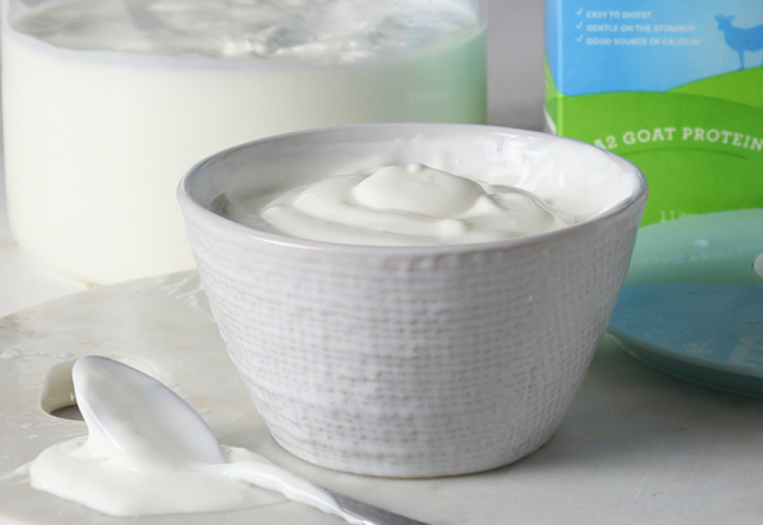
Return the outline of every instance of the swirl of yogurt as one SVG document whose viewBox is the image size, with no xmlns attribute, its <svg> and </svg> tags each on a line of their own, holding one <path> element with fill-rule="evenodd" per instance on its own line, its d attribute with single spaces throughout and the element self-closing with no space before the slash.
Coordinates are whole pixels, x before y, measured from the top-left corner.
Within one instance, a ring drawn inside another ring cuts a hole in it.
<svg viewBox="0 0 763 525">
<path fill-rule="evenodd" d="M 446 245 L 487 242 L 547 232 L 565 227 L 573 221 L 553 209 L 539 197 L 518 187 L 503 185 L 493 185 L 419 164 L 385 166 L 371 174 L 354 174 L 331 177 L 288 192 L 267 203 L 260 212 L 260 216 L 276 230 L 294 237 L 323 241 L 350 244 L 405 246 Z M 236 214 L 232 209 L 231 218 L 237 221 Z"/>
</svg>

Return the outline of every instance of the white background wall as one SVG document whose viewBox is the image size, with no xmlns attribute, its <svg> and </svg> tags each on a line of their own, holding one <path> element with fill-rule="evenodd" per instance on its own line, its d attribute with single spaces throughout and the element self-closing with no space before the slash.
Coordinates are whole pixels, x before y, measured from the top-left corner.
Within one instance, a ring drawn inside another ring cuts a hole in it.
<svg viewBox="0 0 763 525">
<path fill-rule="evenodd" d="M 488 23 L 488 79 L 489 123 L 499 125 L 538 130 L 542 130 L 543 124 L 542 107 L 544 94 L 543 73 L 543 0 L 489 0 Z"/>
</svg>

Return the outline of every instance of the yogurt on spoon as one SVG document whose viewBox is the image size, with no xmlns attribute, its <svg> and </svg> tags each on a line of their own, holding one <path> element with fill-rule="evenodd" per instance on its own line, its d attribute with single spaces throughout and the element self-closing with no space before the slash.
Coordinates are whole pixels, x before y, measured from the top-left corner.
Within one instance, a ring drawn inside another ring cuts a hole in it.
<svg viewBox="0 0 763 525">
<path fill-rule="evenodd" d="M 341 517 L 353 524 L 371 523 L 340 507 L 333 493 L 275 465 L 253 452 L 239 448 L 221 447 L 213 433 L 199 415 L 177 395 L 158 381 L 130 367 L 104 357 L 91 356 L 80 359 L 74 366 L 72 375 L 78 407 L 88 428 L 88 436 L 52 446 L 39 455 L 30 465 L 30 480 L 32 487 L 81 504 L 106 514 L 122 516 L 219 511 L 278 502 L 288 498 Z"/>
</svg>

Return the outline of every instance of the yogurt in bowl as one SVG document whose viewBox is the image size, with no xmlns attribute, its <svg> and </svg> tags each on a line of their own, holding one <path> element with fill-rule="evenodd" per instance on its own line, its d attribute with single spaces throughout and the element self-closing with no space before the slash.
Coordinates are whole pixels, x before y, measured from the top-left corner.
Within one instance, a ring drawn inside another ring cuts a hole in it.
<svg viewBox="0 0 763 525">
<path fill-rule="evenodd" d="M 530 192 L 511 186 L 495 185 L 435 169 L 422 164 L 414 163 L 406 166 L 396 165 L 384 166 L 370 174 L 350 174 L 331 177 L 297 188 L 277 197 L 260 208 L 256 202 L 247 203 L 245 199 L 229 201 L 223 213 L 234 221 L 258 227 L 266 223 L 276 231 L 302 238 L 339 243 L 393 246 L 455 244 L 486 242 L 555 230 L 573 223 L 574 218 Z"/>
<path fill-rule="evenodd" d="M 628 266 L 648 189 L 638 168 L 614 155 L 585 144 L 544 134 L 496 127 L 442 124 L 379 124 L 322 129 L 273 137 L 227 150 L 198 163 L 180 182 L 178 196 L 188 235 L 214 315 L 233 360 L 276 441 L 297 456 L 329 468 L 370 475 L 406 477 L 453 475 L 490 469 L 516 461 L 537 449 L 553 435 L 579 386 L 605 330 Z"/>
</svg>

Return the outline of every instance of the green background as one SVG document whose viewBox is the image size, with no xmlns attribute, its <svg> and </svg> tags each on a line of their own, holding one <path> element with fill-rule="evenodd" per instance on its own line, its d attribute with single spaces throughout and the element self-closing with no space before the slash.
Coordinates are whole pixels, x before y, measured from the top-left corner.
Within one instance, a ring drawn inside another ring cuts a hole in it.
<svg viewBox="0 0 763 525">
<path fill-rule="evenodd" d="M 735 209 L 763 207 L 763 151 L 732 146 L 730 137 L 727 144 L 722 144 L 723 136 L 716 143 L 682 139 L 682 127 L 724 130 L 741 133 L 763 140 L 763 66 L 712 77 L 678 87 L 666 92 L 627 92 L 594 94 L 570 97 L 558 93 L 547 67 L 546 74 L 546 104 L 549 115 L 556 125 L 556 133 L 599 145 L 631 161 L 640 167 L 649 181 L 650 190 L 643 225 L 696 214 Z M 670 128 L 676 128 L 672 140 L 624 143 L 624 133 L 646 130 L 653 134 L 655 128 Z"/>
</svg>

